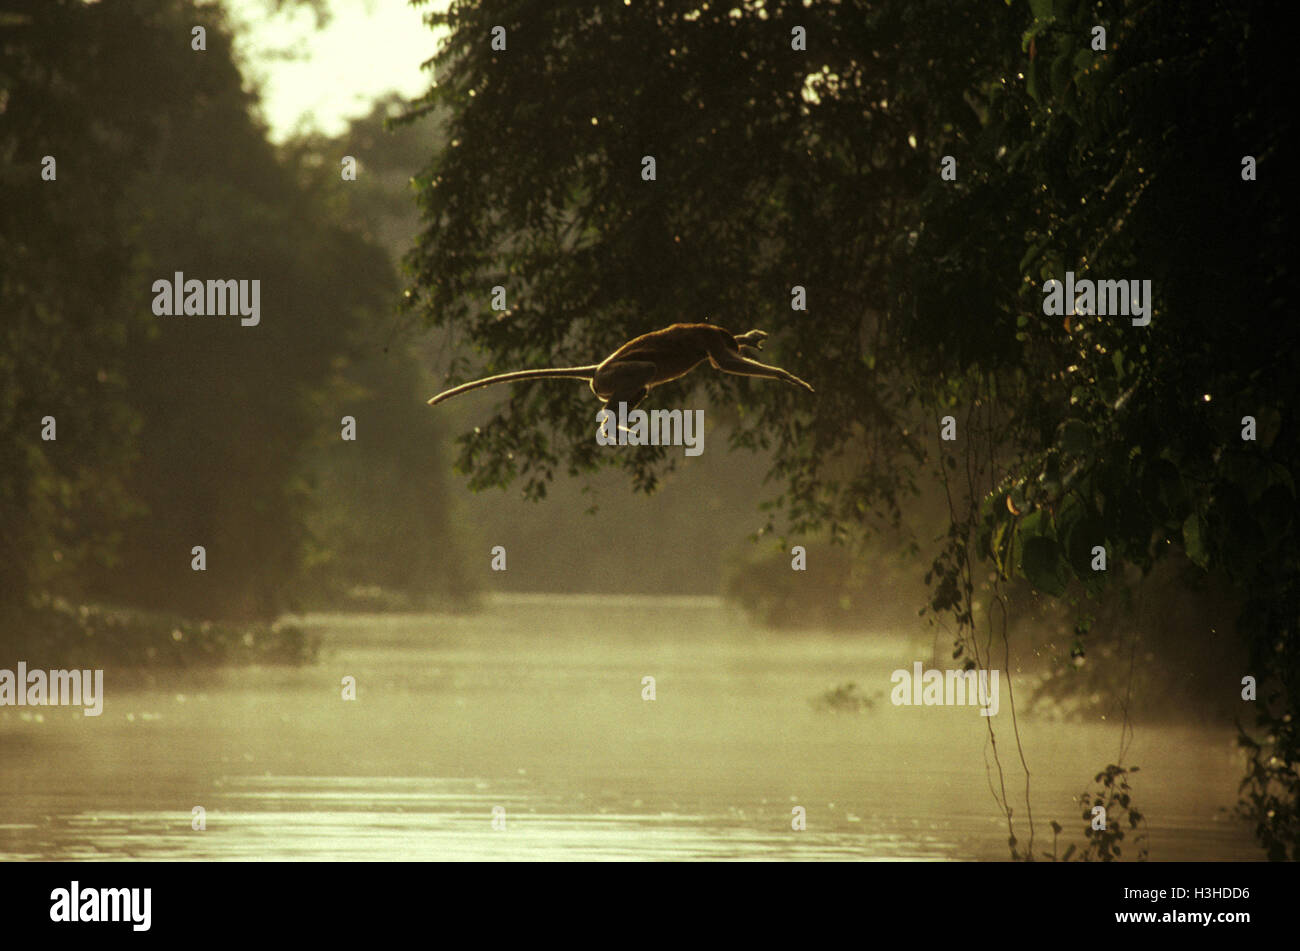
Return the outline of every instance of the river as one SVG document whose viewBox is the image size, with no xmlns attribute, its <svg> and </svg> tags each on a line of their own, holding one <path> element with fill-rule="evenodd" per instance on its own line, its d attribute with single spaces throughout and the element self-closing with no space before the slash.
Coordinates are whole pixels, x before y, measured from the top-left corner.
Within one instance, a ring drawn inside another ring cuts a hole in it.
<svg viewBox="0 0 1300 951">
<path fill-rule="evenodd" d="M 313 667 L 181 671 L 119 678 L 107 669 L 103 715 L 86 718 L 78 707 L 0 708 L 0 859 L 291 860 L 655 860 L 659 859 L 1006 860 L 1007 826 L 990 793 L 986 723 L 974 707 L 896 707 L 889 702 L 890 672 L 920 658 L 904 638 L 775 633 L 752 627 L 739 612 L 711 598 L 498 595 L 476 616 L 311 614 L 302 622 L 323 637 L 322 661 Z M 1134 804 L 1145 813 L 1152 860 L 1259 860 L 1247 827 L 1228 817 L 1242 770 L 1231 732 L 1139 726 L 1126 759 L 1142 768 L 1133 781 Z M 1073 800 L 1116 755 L 1119 725 L 1021 720 L 1036 827 L 1035 852 L 1051 848 L 1053 818 L 1066 827 L 1059 844 L 1082 844 L 1081 807 Z M 1028 838 L 1006 697 L 995 721 L 1022 843 Z M 850 680 L 880 700 L 864 712 L 819 711 L 811 700 Z M 342 699 L 344 677 L 356 678 L 356 700 Z M 791 828 L 801 807 L 806 828 Z"/>
</svg>

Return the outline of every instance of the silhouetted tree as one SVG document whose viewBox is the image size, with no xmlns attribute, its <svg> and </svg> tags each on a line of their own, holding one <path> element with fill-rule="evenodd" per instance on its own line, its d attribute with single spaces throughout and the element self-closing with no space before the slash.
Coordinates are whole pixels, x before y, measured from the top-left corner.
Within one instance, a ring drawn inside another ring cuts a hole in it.
<svg viewBox="0 0 1300 951">
<path fill-rule="evenodd" d="M 1268 66 L 1283 61 L 1280 34 L 1253 3 L 1211 10 L 1168 2 L 859 2 L 813 6 L 779 0 L 692 8 L 660 4 L 459 4 L 431 19 L 452 32 L 435 65 L 438 81 L 416 110 L 451 109 L 450 140 L 418 179 L 426 227 L 412 256 L 411 306 L 488 358 L 489 370 L 589 362 L 636 334 L 684 319 L 772 330 L 771 359 L 815 384 L 818 395 L 715 375 L 696 375 L 655 395 L 666 402 L 695 387 L 743 408 L 734 445 L 770 447 L 787 528 L 856 537 L 879 518 L 893 522 L 921 477 L 940 480 L 950 502 L 950 527 L 931 570 L 932 606 L 958 622 L 957 654 L 972 664 L 978 598 L 999 598 L 1012 575 L 1077 605 L 1079 650 L 1087 648 L 1089 599 L 1174 552 L 1234 583 L 1261 688 L 1261 731 L 1277 738 L 1256 750 L 1246 804 L 1271 857 L 1300 856 L 1297 622 L 1300 576 L 1295 519 L 1297 351 L 1283 213 L 1291 186 L 1276 160 L 1292 119 Z M 460 462 L 476 487 L 523 480 L 526 493 L 539 497 L 557 469 L 624 468 L 637 488 L 654 488 L 664 452 L 601 453 L 592 437 L 589 393 L 545 383 L 521 386 L 490 422 L 462 436 Z M 1127 316 L 1047 315 L 1044 286 L 1069 271 L 1093 279 L 1151 280 L 1151 324 L 1136 327 Z M 493 285 L 506 286 L 511 309 L 497 314 L 486 305 Z M 790 310 L 794 285 L 807 289 L 808 312 Z M 1245 155 L 1258 160 L 1259 181 L 1242 181 Z M 938 438 L 943 416 L 957 424 L 955 442 Z M 1245 415 L 1258 420 L 1257 440 L 1241 439 Z M 1105 573 L 1093 568 L 1098 545 L 1110 560 Z M 957 176 L 940 177 L 949 155 Z"/>
</svg>

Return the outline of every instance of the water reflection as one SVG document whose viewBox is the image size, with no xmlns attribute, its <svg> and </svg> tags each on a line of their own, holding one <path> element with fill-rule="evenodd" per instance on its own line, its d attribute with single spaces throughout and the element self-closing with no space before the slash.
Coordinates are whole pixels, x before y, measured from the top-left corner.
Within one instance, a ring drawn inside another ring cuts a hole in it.
<svg viewBox="0 0 1300 951">
<path fill-rule="evenodd" d="M 848 679 L 887 694 L 890 672 L 919 655 L 900 639 L 776 635 L 756 630 L 712 598 L 500 597 L 479 617 L 313 615 L 327 647 L 317 667 L 185 673 L 150 682 L 108 670 L 104 716 L 93 719 L 67 709 L 0 710 L 0 859 L 387 859 L 1007 859 L 1006 831 L 987 790 L 983 720 L 971 709 L 875 707 L 852 716 L 818 711 L 810 700 Z M 1247 830 L 1217 812 L 1233 802 L 1239 771 L 1230 732 L 1139 730 L 1129 757 L 1144 768 L 1134 794 L 1149 820 L 1153 859 L 1258 859 Z M 1050 848 L 1050 819 L 1078 828 L 1076 795 L 1114 754 L 1115 727 L 1041 722 L 1025 729 L 1041 848 Z M 357 701 L 341 700 L 343 676 L 356 677 Z M 795 806 L 807 810 L 807 830 L 790 829 Z M 193 807 L 205 810 L 206 831 L 191 830 Z M 655 677 L 656 700 L 641 699 L 646 676 Z"/>
</svg>

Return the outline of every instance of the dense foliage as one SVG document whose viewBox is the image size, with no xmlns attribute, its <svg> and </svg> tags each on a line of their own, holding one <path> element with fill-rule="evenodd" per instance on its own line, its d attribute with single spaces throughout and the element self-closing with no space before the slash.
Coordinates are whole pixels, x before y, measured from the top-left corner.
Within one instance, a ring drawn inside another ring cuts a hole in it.
<svg viewBox="0 0 1300 951">
<path fill-rule="evenodd" d="M 190 2 L 41 0 L 8 5 L 0 20 L 0 181 L 0 524 L 0 639 L 60 646 L 69 624 L 51 596 L 141 609 L 136 626 L 116 623 L 117 659 L 134 662 L 155 637 L 190 629 L 172 616 L 252 623 L 355 584 L 379 585 L 413 598 L 464 589 L 436 451 L 438 430 L 419 401 L 425 385 L 404 346 L 384 349 L 400 287 L 391 257 L 340 197 L 342 144 L 325 140 L 273 147 L 238 65 L 220 7 Z M 154 316 L 152 284 L 177 272 L 189 278 L 259 280 L 261 322 L 243 327 L 237 317 Z M 238 627 L 208 626 L 223 657 L 239 654 Z M 357 419 L 356 442 L 340 439 L 345 414 Z M 206 571 L 192 571 L 191 548 L 206 548 Z M 58 161 L 54 180 L 41 178 L 46 155 Z M 205 27 L 206 50 L 191 46 L 194 27 Z M 57 439 L 44 438 L 44 417 L 54 417 Z M 82 633 L 110 629 L 91 620 Z"/>
<path fill-rule="evenodd" d="M 456 334 L 466 361 L 485 358 L 489 369 L 586 363 L 635 335 L 682 319 L 772 331 L 767 355 L 817 386 L 815 400 L 786 387 L 701 373 L 657 392 L 667 402 L 698 386 L 741 407 L 734 445 L 770 448 L 786 529 L 852 539 L 901 517 L 911 492 L 940 480 L 951 522 L 929 576 L 932 608 L 957 622 L 956 656 L 986 661 L 1013 577 L 1073 606 L 1077 660 L 1086 656 L 1096 600 L 1172 556 L 1232 590 L 1250 668 L 1225 671 L 1215 690 L 1239 692 L 1244 675 L 1259 678 L 1259 700 L 1240 704 L 1256 738 L 1242 803 L 1270 857 L 1300 857 L 1297 801 L 1300 569 L 1295 519 L 1297 347 L 1284 222 L 1290 186 L 1277 158 L 1292 120 L 1271 72 L 1284 58 L 1271 6 L 1053 0 L 992 4 L 979 0 L 817 4 L 773 0 L 719 5 L 458 3 L 432 20 L 451 29 L 423 108 L 451 110 L 451 140 L 418 180 L 427 227 L 414 254 L 410 304 Z M 622 467 L 637 487 L 651 490 L 670 459 L 662 450 L 600 454 L 591 432 L 588 394 L 548 386 L 518 387 L 491 421 L 462 436 L 460 462 L 477 486 L 523 483 L 538 498 L 556 471 Z M 1112 314 L 1046 315 L 1044 285 L 1072 270 L 1079 278 L 1151 281 L 1150 325 Z M 492 286 L 507 288 L 509 312 L 489 309 Z M 791 311 L 793 286 L 807 288 L 808 312 Z M 956 421 L 956 441 L 938 439 L 944 416 Z M 806 29 L 807 51 L 791 48 L 794 28 Z M 656 179 L 642 178 L 644 156 L 656 159 Z M 1258 423 L 1254 441 L 1242 439 L 1245 416 Z M 955 181 L 940 177 L 946 155 L 955 160 Z M 1254 157 L 1258 179 L 1244 180 L 1244 157 Z M 492 48 L 493 27 L 504 27 L 505 50 Z M 1096 547 L 1106 550 L 1107 570 L 1094 568 Z"/>
</svg>

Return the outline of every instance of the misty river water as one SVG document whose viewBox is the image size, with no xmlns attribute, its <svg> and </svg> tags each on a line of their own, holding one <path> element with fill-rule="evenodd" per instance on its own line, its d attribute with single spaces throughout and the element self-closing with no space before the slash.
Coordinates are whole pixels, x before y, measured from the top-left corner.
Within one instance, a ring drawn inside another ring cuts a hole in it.
<svg viewBox="0 0 1300 951">
<path fill-rule="evenodd" d="M 309 615 L 304 623 L 324 638 L 317 666 L 170 672 L 121 686 L 106 669 L 104 713 L 92 719 L 76 708 L 0 708 L 0 859 L 528 860 L 669 859 L 1006 860 L 1007 828 L 990 792 L 985 724 L 975 708 L 892 706 L 889 673 L 930 657 L 902 638 L 775 633 L 754 627 L 737 611 L 711 598 L 501 595 L 477 615 Z M 1230 731 L 1138 727 L 1126 761 L 1142 767 L 1134 782 L 1134 804 L 1145 813 L 1152 860 L 1259 859 L 1248 830 L 1221 810 L 1234 804 L 1242 765 Z M 1021 720 L 1022 736 L 1031 769 L 1036 851 L 1051 848 L 1051 819 L 1065 826 L 1060 845 L 1083 842 L 1078 796 L 1118 751 L 1118 724 Z M 879 698 L 874 708 L 854 713 L 819 711 L 811 700 L 850 680 Z M 996 724 L 1014 803 L 1023 798 L 1005 697 Z M 345 676 L 356 677 L 356 701 L 341 699 Z M 791 830 L 794 807 L 806 809 L 806 830 Z M 205 809 L 205 830 L 191 828 L 194 807 Z M 655 700 L 642 699 L 644 677 L 654 677 Z M 1020 802 L 1016 832 L 1029 837 Z"/>
</svg>

